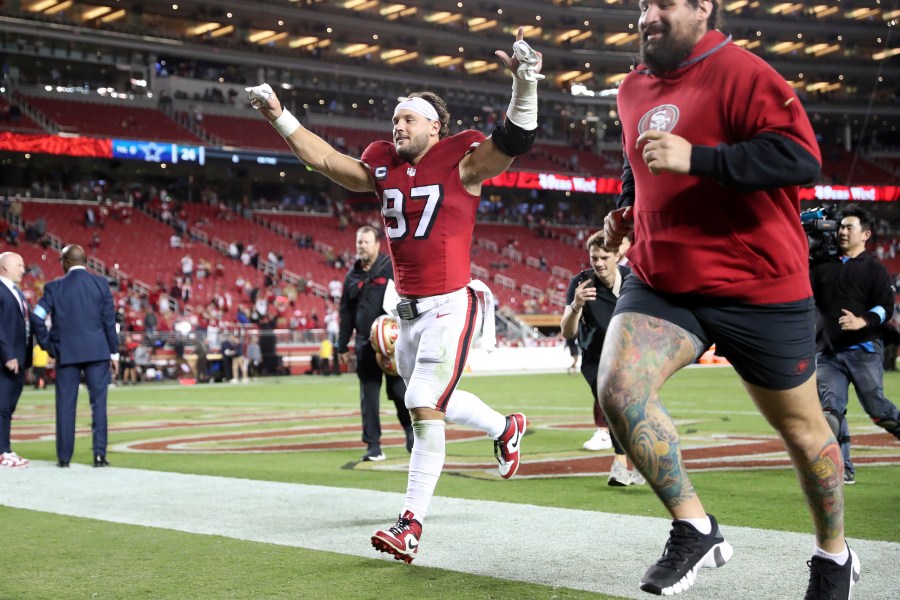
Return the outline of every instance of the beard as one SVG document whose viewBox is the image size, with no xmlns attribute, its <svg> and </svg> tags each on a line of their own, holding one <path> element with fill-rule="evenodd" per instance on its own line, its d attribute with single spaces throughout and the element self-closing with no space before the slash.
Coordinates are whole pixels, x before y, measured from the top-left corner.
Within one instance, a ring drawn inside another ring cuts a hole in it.
<svg viewBox="0 0 900 600">
<path fill-rule="evenodd" d="M 395 148 L 399 157 L 407 161 L 411 161 L 419 156 L 427 148 L 428 142 L 428 133 L 426 132 L 413 137 L 408 138 L 406 144 L 401 148 L 398 149 L 395 142 Z"/>
<path fill-rule="evenodd" d="M 647 31 L 641 33 L 640 43 L 641 61 L 655 73 L 668 73 L 674 71 L 692 52 L 696 42 L 692 35 L 674 35 L 670 27 L 666 27 L 661 30 L 657 28 L 649 33 L 662 33 L 662 39 L 650 41 L 646 39 Z"/>
</svg>

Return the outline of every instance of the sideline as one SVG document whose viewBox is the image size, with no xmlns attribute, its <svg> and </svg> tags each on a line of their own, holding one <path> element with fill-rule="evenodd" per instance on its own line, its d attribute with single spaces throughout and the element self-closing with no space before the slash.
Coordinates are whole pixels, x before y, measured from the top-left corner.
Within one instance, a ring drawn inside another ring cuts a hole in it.
<svg viewBox="0 0 900 600">
<path fill-rule="evenodd" d="M 118 468 L 95 469 L 81 464 L 61 471 L 51 462 L 33 461 L 28 469 L 0 471 L 0 505 L 127 524 L 155 527 L 394 561 L 371 548 L 368 540 L 374 530 L 390 525 L 403 503 L 403 495 L 396 493 Z M 419 558 L 409 567 L 396 561 L 397 568 L 412 568 L 418 565 L 520 581 L 579 589 L 644 600 L 652 597 L 640 591 L 637 584 L 647 566 L 657 559 L 668 534 L 669 522 L 663 519 L 529 505 L 435 497 L 425 524 Z M 703 570 L 689 594 L 690 600 L 718 600 L 722 598 L 799 598 L 804 593 L 808 576 L 806 563 L 812 552 L 812 535 L 724 525 L 722 531 L 735 548 L 735 556 L 724 568 Z M 853 595 L 854 600 L 894 598 L 900 586 L 900 543 L 850 540 L 861 559 L 862 578 Z"/>
</svg>

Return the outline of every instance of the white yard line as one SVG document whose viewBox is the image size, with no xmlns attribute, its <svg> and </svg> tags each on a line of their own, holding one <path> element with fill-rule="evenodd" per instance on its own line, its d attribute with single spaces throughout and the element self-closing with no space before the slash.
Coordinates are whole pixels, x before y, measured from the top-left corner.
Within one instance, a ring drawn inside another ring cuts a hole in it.
<svg viewBox="0 0 900 600">
<path fill-rule="evenodd" d="M 28 469 L 0 471 L 0 505 L 120 523 L 154 527 L 390 560 L 370 547 L 369 538 L 375 530 L 392 524 L 402 506 L 403 495 L 395 493 L 117 468 L 94 469 L 80 464 L 64 470 L 48 462 L 34 461 Z M 629 598 L 652 598 L 638 589 L 638 582 L 646 567 L 658 558 L 668 534 L 669 522 L 663 519 L 516 504 L 435 497 L 425 523 L 419 558 L 409 567 L 396 561 L 397 568 L 414 568 L 419 565 L 502 578 L 599 592 Z M 735 548 L 735 556 L 724 568 L 701 571 L 696 586 L 684 596 L 693 600 L 719 600 L 723 598 L 795 599 L 804 595 L 808 574 L 806 564 L 814 542 L 811 535 L 724 525 L 723 533 Z M 900 543 L 850 539 L 862 562 L 862 579 L 854 591 L 854 600 L 895 598 L 900 587 Z"/>
</svg>

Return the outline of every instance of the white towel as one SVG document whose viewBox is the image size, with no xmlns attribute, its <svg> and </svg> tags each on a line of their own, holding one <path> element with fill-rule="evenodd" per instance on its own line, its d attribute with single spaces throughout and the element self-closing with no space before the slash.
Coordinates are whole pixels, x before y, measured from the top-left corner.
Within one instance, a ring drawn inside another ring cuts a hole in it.
<svg viewBox="0 0 900 600">
<path fill-rule="evenodd" d="M 476 339 L 476 343 L 480 339 L 482 349 L 488 352 L 492 352 L 496 347 L 495 321 L 494 317 L 495 305 L 494 296 L 486 284 L 482 281 L 472 279 L 468 285 L 475 293 L 481 305 L 483 317 L 482 327 Z"/>
</svg>

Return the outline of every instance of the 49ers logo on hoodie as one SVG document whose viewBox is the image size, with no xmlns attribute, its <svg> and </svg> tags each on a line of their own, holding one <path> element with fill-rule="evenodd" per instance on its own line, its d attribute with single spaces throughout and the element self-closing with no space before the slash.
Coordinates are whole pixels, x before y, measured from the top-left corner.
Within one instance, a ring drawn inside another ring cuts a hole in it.
<svg viewBox="0 0 900 600">
<path fill-rule="evenodd" d="M 650 109 L 640 120 L 638 126 L 638 134 L 640 135 L 649 130 L 654 130 L 666 132 L 671 132 L 674 128 L 678 120 L 680 114 L 678 108 L 671 104 L 666 104 Z"/>
</svg>

